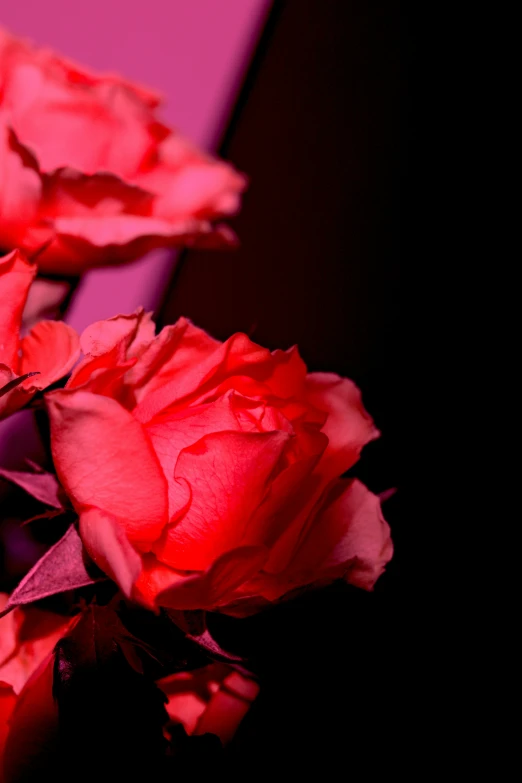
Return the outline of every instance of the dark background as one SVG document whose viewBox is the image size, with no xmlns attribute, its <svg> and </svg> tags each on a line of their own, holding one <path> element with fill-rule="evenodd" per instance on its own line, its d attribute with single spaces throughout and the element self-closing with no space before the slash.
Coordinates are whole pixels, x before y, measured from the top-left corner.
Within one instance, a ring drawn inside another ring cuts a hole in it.
<svg viewBox="0 0 522 783">
<path fill-rule="evenodd" d="M 412 618 L 407 601 L 407 575 L 413 552 L 413 529 L 406 522 L 405 456 L 403 442 L 408 401 L 402 333 L 400 272 L 404 245 L 399 236 L 404 217 L 404 191 L 408 179 L 407 148 L 412 135 L 406 59 L 411 47 L 406 20 L 398 2 L 370 2 L 362 0 L 276 0 L 220 152 L 252 179 L 241 214 L 232 222 L 242 244 L 235 253 L 188 252 L 183 256 L 159 314 L 160 327 L 184 315 L 221 340 L 240 330 L 265 347 L 284 349 L 297 343 L 309 370 L 331 371 L 354 379 L 362 389 L 364 403 L 383 435 L 367 447 L 354 472 L 377 494 L 394 487 L 398 492 L 383 505 L 395 544 L 395 557 L 371 596 L 347 588 L 313 598 L 290 617 L 284 614 L 271 669 L 257 704 L 246 721 L 232 751 L 239 767 L 251 771 L 252 759 L 266 771 L 284 768 L 304 774 L 317 763 L 329 779 L 338 773 L 347 777 L 355 765 L 371 776 L 379 763 L 389 763 L 388 749 L 407 745 L 412 718 L 407 691 L 413 656 L 406 628 L 411 631 Z"/>
</svg>

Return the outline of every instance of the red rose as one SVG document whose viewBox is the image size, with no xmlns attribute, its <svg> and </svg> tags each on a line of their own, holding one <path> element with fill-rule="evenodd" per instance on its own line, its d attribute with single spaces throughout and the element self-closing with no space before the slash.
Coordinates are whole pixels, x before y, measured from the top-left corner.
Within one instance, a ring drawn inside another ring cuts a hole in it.
<svg viewBox="0 0 522 783">
<path fill-rule="evenodd" d="M 37 391 L 45 388 L 66 375 L 72 368 L 80 354 L 79 340 L 75 331 L 63 322 L 40 321 L 21 339 L 20 332 L 23 311 L 30 287 L 36 273 L 36 267 L 25 259 L 16 249 L 8 255 L 0 258 L 0 419 L 26 404 Z M 15 386 L 16 379 L 29 373 L 37 373 L 20 383 Z"/>
<path fill-rule="evenodd" d="M 227 227 L 213 225 L 216 219 L 236 213 L 246 179 L 225 163 L 204 154 L 155 118 L 159 97 L 116 76 L 94 74 L 46 50 L 37 49 L 0 29 L 0 247 L 20 247 L 30 252 L 43 248 L 37 257 L 40 268 L 48 271 L 74 273 L 90 266 L 131 260 L 156 247 L 192 244 L 217 246 L 232 242 L 235 236 Z"/>
<path fill-rule="evenodd" d="M 227 744 L 233 737 L 242 721 L 259 692 L 259 687 L 255 681 L 222 664 L 212 664 L 201 669 L 175 674 L 157 682 L 168 698 L 167 709 L 171 723 L 182 724 L 188 735 L 201 735 L 208 732 L 217 735 L 223 744 Z"/>
<path fill-rule="evenodd" d="M 0 619 L 0 783 L 18 780 L 17 770 L 30 763 L 30 759 L 44 752 L 49 752 L 53 736 L 57 736 L 58 728 L 57 710 L 52 695 L 52 651 L 56 643 L 66 632 L 70 622 L 58 615 L 31 607 L 22 609 L 18 608 Z M 8 596 L 0 593 L 0 611 L 6 606 Z"/>
<path fill-rule="evenodd" d="M 333 374 L 309 373 L 296 348 L 271 352 L 238 333 L 222 344 L 183 318 L 156 336 L 150 316 L 140 311 L 94 324 L 80 337 L 85 359 L 77 365 L 65 389 L 47 394 L 53 456 L 57 472 L 79 515 L 81 537 L 91 557 L 128 595 L 150 607 L 164 606 L 182 609 L 215 609 L 236 614 L 248 614 L 296 589 L 341 578 L 370 590 L 393 552 L 388 527 L 382 517 L 379 502 L 360 482 L 338 478 L 357 461 L 361 448 L 378 434 L 354 384 Z"/>
</svg>

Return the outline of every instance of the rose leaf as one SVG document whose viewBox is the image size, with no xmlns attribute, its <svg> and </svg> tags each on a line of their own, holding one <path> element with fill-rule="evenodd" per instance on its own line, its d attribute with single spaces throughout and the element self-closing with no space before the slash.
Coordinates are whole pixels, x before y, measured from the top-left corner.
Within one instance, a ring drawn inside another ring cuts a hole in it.
<svg viewBox="0 0 522 783">
<path fill-rule="evenodd" d="M 74 525 L 71 525 L 61 539 L 49 549 L 33 567 L 14 591 L 0 616 L 4 615 L 17 606 L 33 602 L 59 593 L 93 584 L 107 577 L 87 560 L 80 537 Z"/>
<path fill-rule="evenodd" d="M 0 477 L 18 486 L 39 501 L 56 509 L 65 510 L 70 507 L 62 487 L 57 478 L 54 474 L 43 471 L 36 472 L 22 471 L 11 471 L 0 468 Z"/>
<path fill-rule="evenodd" d="M 215 660 L 232 664 L 237 664 L 246 663 L 245 659 L 224 649 L 219 642 L 211 632 L 207 624 L 206 611 L 192 611 L 174 610 L 168 609 L 167 614 L 174 623 L 185 632 L 187 639 L 191 640 L 202 648 Z"/>
</svg>

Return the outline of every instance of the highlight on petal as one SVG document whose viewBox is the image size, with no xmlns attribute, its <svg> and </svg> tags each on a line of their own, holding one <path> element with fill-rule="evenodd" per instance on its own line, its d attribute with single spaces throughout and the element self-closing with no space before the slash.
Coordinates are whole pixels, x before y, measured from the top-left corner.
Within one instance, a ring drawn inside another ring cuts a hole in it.
<svg viewBox="0 0 522 783">
<path fill-rule="evenodd" d="M 180 474 L 176 482 L 175 473 L 177 461 L 182 450 L 191 446 L 204 436 L 225 431 L 242 431 L 236 415 L 230 393 L 212 403 L 185 409 L 177 413 L 163 415 L 154 419 L 144 427 L 151 441 L 169 483 L 169 515 L 172 521 L 174 510 L 179 508 L 179 482 L 180 478 L 187 484 L 187 479 Z"/>
<path fill-rule="evenodd" d="M 153 550 L 159 559 L 171 567 L 186 570 L 204 570 L 220 555 L 241 543 L 250 519 L 261 502 L 267 490 L 267 485 L 273 474 L 289 437 L 287 433 L 277 431 L 269 433 L 224 432 L 207 435 L 181 452 L 176 463 L 175 476 L 184 478 L 190 486 L 192 495 L 189 508 L 180 520 L 167 528 L 159 541 L 153 545 Z"/>
<path fill-rule="evenodd" d="M 110 398 L 78 390 L 63 390 L 46 395 L 51 427 L 51 447 L 58 476 L 76 508 L 80 512 L 89 507 L 95 507 L 118 518 L 131 543 L 146 546 L 158 538 L 168 518 L 167 483 L 151 444 L 142 427 L 119 403 Z"/>
<path fill-rule="evenodd" d="M 7 741 L 10 730 L 9 723 L 17 702 L 17 697 L 12 687 L 9 683 L 3 682 L 0 678 L 0 759 L 3 759 L 5 746 Z"/>
</svg>

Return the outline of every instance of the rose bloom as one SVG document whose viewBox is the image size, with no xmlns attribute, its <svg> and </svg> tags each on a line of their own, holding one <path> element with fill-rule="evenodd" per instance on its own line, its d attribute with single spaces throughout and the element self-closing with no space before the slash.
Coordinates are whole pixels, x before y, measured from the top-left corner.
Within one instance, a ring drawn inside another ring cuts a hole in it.
<svg viewBox="0 0 522 783">
<path fill-rule="evenodd" d="M 212 664 L 200 669 L 188 672 L 180 672 L 158 681 L 159 687 L 164 691 L 168 700 L 166 707 L 172 725 L 181 724 L 189 735 L 193 736 L 211 733 L 219 737 L 223 745 L 227 744 L 234 736 L 241 722 L 259 693 L 259 687 L 254 680 L 223 664 Z"/>
<path fill-rule="evenodd" d="M 237 212 L 246 179 L 226 164 L 203 153 L 157 119 L 158 95 L 116 76 L 95 74 L 45 49 L 38 49 L 0 30 L 0 248 L 20 247 L 30 254 L 38 250 L 38 264 L 43 271 L 73 274 L 91 266 L 129 261 L 156 247 L 188 245 L 221 246 L 234 242 L 233 232 L 215 221 Z"/>
<path fill-rule="evenodd" d="M 20 333 L 23 313 L 30 287 L 36 273 L 36 266 L 28 262 L 20 252 L 16 250 L 0 259 L 0 420 L 25 404 L 38 392 L 68 374 L 80 355 L 79 339 L 75 331 L 63 322 L 43 321 L 36 324 L 23 338 Z M 38 373 L 15 385 L 16 379 L 31 372 Z"/>
<path fill-rule="evenodd" d="M 50 418 L 52 451 L 57 474 L 79 515 L 79 531 L 89 555 L 131 597 L 149 608 L 210 609 L 237 615 L 249 614 L 305 586 L 326 584 L 338 578 L 370 590 L 393 552 L 388 528 L 382 516 L 378 499 L 358 481 L 338 478 L 355 463 L 364 444 L 379 435 L 354 383 L 333 374 L 308 372 L 296 348 L 271 352 L 238 333 L 222 344 L 183 318 L 155 335 L 150 315 L 140 311 L 93 324 L 80 337 L 85 357 L 75 368 L 65 389 L 46 394 Z"/>
<path fill-rule="evenodd" d="M 0 783 L 17 780 L 19 771 L 31 763 L 31 759 L 41 754 L 50 752 L 58 730 L 57 709 L 52 696 L 53 659 L 52 652 L 55 644 L 66 633 L 70 620 L 53 613 L 31 607 L 15 609 L 0 620 Z M 8 595 L 0 593 L 0 611 L 4 608 L 8 599 Z"/>
</svg>

